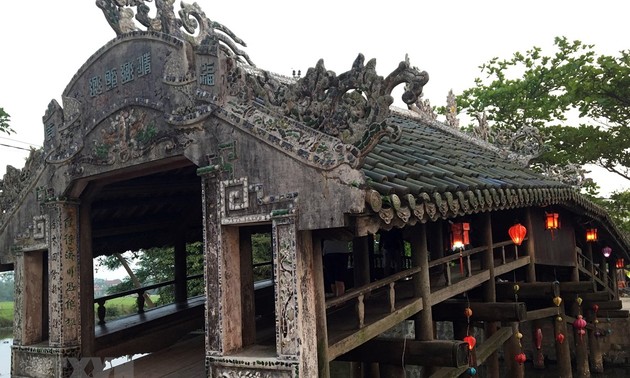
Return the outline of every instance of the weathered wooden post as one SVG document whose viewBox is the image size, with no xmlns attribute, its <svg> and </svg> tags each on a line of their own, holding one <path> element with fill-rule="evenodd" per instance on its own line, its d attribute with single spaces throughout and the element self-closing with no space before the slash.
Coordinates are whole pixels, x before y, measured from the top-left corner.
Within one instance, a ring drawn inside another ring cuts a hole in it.
<svg viewBox="0 0 630 378">
<path fill-rule="evenodd" d="M 559 378 L 572 378 L 572 368 L 570 351 L 569 336 L 567 328 L 567 323 L 565 317 L 564 303 L 560 302 L 557 304 L 558 310 L 558 315 L 552 320 L 553 324 L 555 342 L 555 346 L 557 362 Z M 560 294 L 559 284 L 557 281 L 554 285 L 554 293 L 557 298 Z"/>
<path fill-rule="evenodd" d="M 490 278 L 484 285 L 484 301 L 488 303 L 491 302 L 496 302 L 496 288 L 495 281 L 494 256 L 492 230 L 492 221 L 490 213 L 486 213 L 482 215 L 482 221 L 484 236 L 483 235 L 484 244 L 488 247 L 482 257 L 482 269 L 488 269 Z M 498 378 L 500 373 L 498 353 L 494 352 L 486 360 L 485 365 L 486 363 L 488 377 Z M 495 334 L 499 326 L 498 322 L 489 321 L 485 323 L 485 334 L 486 340 Z"/>
<path fill-rule="evenodd" d="M 316 334 L 317 332 L 317 360 L 318 372 L 317 376 L 323 378 L 330 378 L 330 365 L 328 359 L 328 346 L 327 325 L 325 295 L 325 285 L 323 271 L 323 257 L 321 247 L 321 239 L 318 237 L 313 237 L 312 247 L 313 251 L 313 271 L 315 294 Z"/>
<path fill-rule="evenodd" d="M 241 291 L 242 315 L 242 340 L 243 346 L 253 345 L 256 341 L 255 303 L 254 282 L 254 278 L 252 261 L 252 228 L 244 227 L 239 228 L 239 239 L 241 275 L 241 283 L 242 287 Z"/>
<path fill-rule="evenodd" d="M 597 312 L 592 308 L 587 310 L 587 318 L 589 322 L 595 326 L 588 329 L 588 337 L 589 359 L 590 371 L 594 373 L 604 373 L 603 358 L 602 351 L 600 345 L 598 325 L 595 321 L 597 318 Z"/>
<path fill-rule="evenodd" d="M 504 345 L 504 350 L 505 376 L 513 378 L 524 378 L 524 364 L 520 363 L 516 360 L 516 356 L 521 353 L 521 346 L 520 341 L 517 336 L 519 322 L 509 322 L 503 326 L 512 327 L 513 336 L 508 339 Z"/>
</svg>

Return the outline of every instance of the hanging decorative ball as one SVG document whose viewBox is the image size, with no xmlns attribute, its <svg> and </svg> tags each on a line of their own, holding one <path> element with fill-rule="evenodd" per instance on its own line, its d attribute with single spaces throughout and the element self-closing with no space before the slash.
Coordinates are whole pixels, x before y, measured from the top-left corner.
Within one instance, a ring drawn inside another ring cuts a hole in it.
<svg viewBox="0 0 630 378">
<path fill-rule="evenodd" d="M 598 329 L 597 328 L 594 332 L 594 335 L 597 337 L 599 337 L 603 336 L 603 333 Z"/>
<path fill-rule="evenodd" d="M 521 352 L 515 356 L 515 359 L 517 363 L 522 364 L 526 361 L 526 356 L 525 354 Z"/>
<path fill-rule="evenodd" d="M 471 350 L 475 347 L 476 343 L 476 338 L 472 336 L 468 335 L 469 336 L 464 337 L 463 341 L 465 341 L 469 346 L 469 350 Z"/>
<path fill-rule="evenodd" d="M 557 296 L 553 298 L 553 302 L 556 306 L 560 306 L 560 305 L 562 302 L 562 298 L 558 296 Z"/>
<path fill-rule="evenodd" d="M 582 299 L 582 298 L 578 296 L 576 299 L 576 302 L 579 304 L 577 305 L 581 305 L 583 300 Z"/>
<path fill-rule="evenodd" d="M 598 319 L 594 319 L 593 323 L 594 321 L 594 324 L 599 324 L 599 320 Z"/>
<path fill-rule="evenodd" d="M 592 308 L 595 313 L 597 313 L 599 309 L 599 305 L 597 304 L 593 304 Z"/>
<path fill-rule="evenodd" d="M 542 346 L 543 333 L 541 328 L 537 328 L 535 332 L 535 344 L 537 349 L 540 350 L 541 350 Z"/>
<path fill-rule="evenodd" d="M 560 333 L 559 332 L 556 336 L 556 341 L 560 344 L 562 344 L 565 338 L 564 334 Z"/>
<path fill-rule="evenodd" d="M 477 372 L 476 368 L 474 367 L 469 367 L 467 373 L 471 376 L 475 376 Z"/>
<path fill-rule="evenodd" d="M 607 335 L 611 335 L 613 332 L 613 330 L 609 328 L 609 329 L 606 330 Z"/>
<path fill-rule="evenodd" d="M 556 319 L 558 322 L 562 322 L 563 320 L 564 319 L 560 316 L 557 316 Z"/>
<path fill-rule="evenodd" d="M 471 317 L 473 313 L 471 308 L 470 307 L 466 307 L 464 311 L 465 316 L 468 318 L 470 318 Z"/>
<path fill-rule="evenodd" d="M 523 334 L 521 332 L 517 331 L 515 334 L 516 338 L 520 340 L 521 338 L 522 340 Z"/>
<path fill-rule="evenodd" d="M 587 323 L 584 319 L 582 315 L 578 315 L 576 320 L 573 323 L 573 327 L 578 330 L 583 329 L 586 327 Z"/>
<path fill-rule="evenodd" d="M 582 336 L 586 334 L 586 331 L 583 329 L 578 329 L 577 332 L 580 336 Z"/>
<path fill-rule="evenodd" d="M 513 287 L 514 293 L 516 293 L 520 290 L 520 286 L 517 284 L 516 283 Z"/>
</svg>

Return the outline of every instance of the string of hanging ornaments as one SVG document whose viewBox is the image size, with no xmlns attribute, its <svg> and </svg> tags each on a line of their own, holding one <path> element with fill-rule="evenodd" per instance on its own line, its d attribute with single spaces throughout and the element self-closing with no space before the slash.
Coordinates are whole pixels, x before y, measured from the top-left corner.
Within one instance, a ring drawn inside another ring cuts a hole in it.
<svg viewBox="0 0 630 378">
<path fill-rule="evenodd" d="M 476 354 L 472 352 L 476 344 L 476 338 L 470 334 L 470 319 L 473 313 L 470 307 L 470 302 L 468 297 L 466 294 L 467 302 L 467 306 L 464 311 L 464 315 L 466 316 L 467 322 L 466 335 L 463 339 L 464 342 L 468 343 L 468 355 L 469 367 L 466 372 L 471 376 L 475 376 L 477 372 L 476 365 Z"/>
<path fill-rule="evenodd" d="M 516 331 L 515 329 L 514 337 L 517 339 L 520 352 L 515 355 L 515 361 L 521 365 L 526 362 L 527 359 L 525 354 L 523 351 L 522 343 L 521 342 L 523 335 L 520 331 L 519 324 L 520 323 L 516 323 Z M 516 304 L 518 301 L 518 291 L 521 289 L 516 280 L 516 273 L 514 273 L 514 283 L 513 288 L 515 300 Z M 525 233 L 523 232 L 523 238 Z"/>
</svg>

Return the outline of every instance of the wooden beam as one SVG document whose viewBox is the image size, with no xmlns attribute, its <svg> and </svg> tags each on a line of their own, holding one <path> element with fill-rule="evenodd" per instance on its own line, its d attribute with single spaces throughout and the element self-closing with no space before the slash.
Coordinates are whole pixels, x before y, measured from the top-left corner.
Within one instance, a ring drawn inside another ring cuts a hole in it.
<svg viewBox="0 0 630 378">
<path fill-rule="evenodd" d="M 522 321 L 527 319 L 527 312 L 525 304 L 521 302 L 492 302 L 488 303 L 484 302 L 475 302 L 455 301 L 449 300 L 433 306 L 433 321 L 453 321 L 466 319 L 464 312 L 465 308 L 470 306 L 473 315 L 471 319 L 477 321 Z"/>
<path fill-rule="evenodd" d="M 477 365 L 482 365 L 489 356 L 503 346 L 503 345 L 513 334 L 511 327 L 502 327 L 495 333 L 481 344 L 476 345 L 476 355 Z M 457 377 L 466 372 L 469 366 L 458 367 L 459 368 L 444 367 L 435 372 L 430 378 L 435 378 Z"/>
<path fill-rule="evenodd" d="M 630 317 L 630 312 L 627 310 L 608 310 L 603 313 L 600 313 L 600 317 L 601 316 L 605 315 L 606 318 L 626 318 Z"/>
<path fill-rule="evenodd" d="M 518 282 L 519 287 L 518 296 L 521 299 L 529 299 L 552 298 L 554 297 L 554 286 L 552 282 L 534 282 L 530 283 L 526 282 Z M 560 295 L 566 297 L 566 295 L 579 294 L 584 300 L 586 294 L 593 294 L 592 282 L 588 281 L 589 282 L 561 282 L 559 286 L 560 290 Z M 501 282 L 496 284 L 497 299 L 514 299 L 514 282 Z"/>
<path fill-rule="evenodd" d="M 516 260 L 499 266 L 495 266 L 495 276 L 499 276 L 509 272 L 511 272 L 521 267 L 526 266 L 530 264 L 530 256 L 522 256 Z"/>
<path fill-rule="evenodd" d="M 486 270 L 446 287 L 436 291 L 432 292 L 431 297 L 431 303 L 436 304 L 440 303 L 458 294 L 464 293 L 489 280 L 489 271 Z"/>
<path fill-rule="evenodd" d="M 329 362 L 333 360 L 339 356 L 357 347 L 367 341 L 375 337 L 399 323 L 415 314 L 423 309 L 423 303 L 422 298 L 417 298 L 405 306 L 397 310 L 370 324 L 366 323 L 364 327 L 358 330 L 354 333 L 335 342 L 329 344 L 328 353 Z"/>
<path fill-rule="evenodd" d="M 593 305 L 597 304 L 599 307 L 599 311 L 606 310 L 620 310 L 624 307 L 621 300 L 611 300 L 609 301 L 584 301 L 583 303 L 583 307 L 586 308 L 592 308 Z"/>
<path fill-rule="evenodd" d="M 527 321 L 542 319 L 558 315 L 559 309 L 556 307 L 547 307 L 549 308 L 545 308 L 536 310 L 528 311 L 526 320 L 529 320 Z"/>
<path fill-rule="evenodd" d="M 422 341 L 411 339 L 373 339 L 347 353 L 338 357 L 337 360 L 346 361 L 374 362 L 388 364 L 399 364 L 404 358 L 405 364 L 424 366 L 435 366 L 460 367 L 468 365 L 468 344 L 462 341 L 438 340 Z"/>
</svg>

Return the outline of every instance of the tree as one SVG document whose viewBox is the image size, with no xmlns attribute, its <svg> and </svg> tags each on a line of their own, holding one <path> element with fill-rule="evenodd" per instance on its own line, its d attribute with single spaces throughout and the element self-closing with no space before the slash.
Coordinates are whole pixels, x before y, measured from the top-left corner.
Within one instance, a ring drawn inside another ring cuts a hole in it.
<svg viewBox="0 0 630 378">
<path fill-rule="evenodd" d="M 544 141 L 544 152 L 533 162 L 534 166 L 578 164 L 595 164 L 630 181 L 630 132 L 628 125 L 630 114 L 630 56 L 627 51 L 621 51 L 619 56 L 598 55 L 594 50 L 594 46 L 577 41 L 570 42 L 565 37 L 556 37 L 555 44 L 556 53 L 546 57 L 537 46 L 523 53 L 517 52 L 509 59 L 494 58 L 480 67 L 482 73 L 486 74 L 486 80 L 476 78 L 474 87 L 466 90 L 457 98 L 458 105 L 471 117 L 475 118 L 481 113 L 486 113 L 489 127 L 496 132 L 504 130 L 514 133 L 525 127 L 533 127 L 539 130 Z"/>
<path fill-rule="evenodd" d="M 4 109 L 0 107 L 0 132 L 3 132 L 7 134 L 10 134 L 14 132 L 14 130 L 10 128 L 9 124 L 10 118 L 10 114 L 6 113 Z"/>
</svg>

